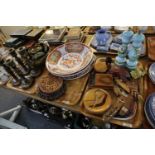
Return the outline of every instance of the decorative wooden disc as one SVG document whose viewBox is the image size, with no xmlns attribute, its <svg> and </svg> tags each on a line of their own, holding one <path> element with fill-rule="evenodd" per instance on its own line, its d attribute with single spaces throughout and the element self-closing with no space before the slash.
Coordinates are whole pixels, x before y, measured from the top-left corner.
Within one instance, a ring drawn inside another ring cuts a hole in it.
<svg viewBox="0 0 155 155">
<path fill-rule="evenodd" d="M 111 104 L 112 104 L 112 100 L 111 97 L 108 92 L 103 89 L 98 88 L 95 88 L 88 90 L 84 96 L 83 101 L 84 106 L 87 111 L 94 114 L 101 114 L 110 108 Z"/>
</svg>

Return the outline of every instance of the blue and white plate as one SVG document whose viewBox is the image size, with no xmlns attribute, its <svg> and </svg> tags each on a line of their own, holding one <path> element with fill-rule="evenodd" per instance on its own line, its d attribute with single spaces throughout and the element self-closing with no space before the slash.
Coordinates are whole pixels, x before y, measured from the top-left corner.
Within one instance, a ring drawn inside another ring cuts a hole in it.
<svg viewBox="0 0 155 155">
<path fill-rule="evenodd" d="M 150 67 L 149 68 L 149 76 L 152 82 L 155 83 L 155 63 L 152 63 Z"/>
<path fill-rule="evenodd" d="M 152 93 L 147 99 L 145 103 L 144 109 L 146 117 L 148 121 L 153 128 L 155 128 L 155 93 Z"/>
</svg>

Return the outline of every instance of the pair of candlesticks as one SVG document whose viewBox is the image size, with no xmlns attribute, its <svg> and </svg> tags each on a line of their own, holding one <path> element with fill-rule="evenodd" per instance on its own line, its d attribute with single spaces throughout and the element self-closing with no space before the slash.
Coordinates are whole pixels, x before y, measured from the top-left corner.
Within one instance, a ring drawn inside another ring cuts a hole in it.
<svg viewBox="0 0 155 155">
<path fill-rule="evenodd" d="M 37 66 L 35 62 L 39 60 L 33 60 L 34 54 L 36 58 L 36 54 L 45 53 L 41 55 L 43 56 L 41 57 L 45 57 L 46 54 L 49 49 L 49 47 L 45 45 L 44 46 L 46 47 L 43 47 L 43 45 L 38 44 L 32 48 L 29 49 L 25 47 L 20 47 L 20 48 L 16 50 L 12 48 L 9 50 L 9 54 L 7 56 L 0 60 L 0 63 L 9 74 L 12 78 L 11 82 L 13 86 L 18 86 L 21 88 L 26 89 L 30 87 L 31 87 L 34 82 L 34 78 L 40 75 L 43 70 L 44 62 L 45 59 L 40 59 L 42 60 L 37 63 Z"/>
</svg>

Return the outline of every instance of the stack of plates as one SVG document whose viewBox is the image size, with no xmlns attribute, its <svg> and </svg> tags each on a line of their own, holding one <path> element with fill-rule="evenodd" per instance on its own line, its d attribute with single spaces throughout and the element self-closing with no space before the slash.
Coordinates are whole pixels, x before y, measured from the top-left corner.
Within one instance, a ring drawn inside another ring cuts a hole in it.
<svg viewBox="0 0 155 155">
<path fill-rule="evenodd" d="M 90 47 L 78 42 L 70 42 L 72 43 L 67 43 L 60 46 L 59 46 L 49 53 L 49 54 L 46 60 L 46 66 L 49 72 L 54 75 L 57 76 L 61 77 L 66 80 L 71 80 L 79 78 L 83 76 L 88 73 L 92 69 L 94 61 L 95 61 L 95 57 Z"/>
<path fill-rule="evenodd" d="M 149 76 L 152 82 L 155 84 L 155 63 L 152 63 L 149 69 Z"/>
<path fill-rule="evenodd" d="M 145 103 L 145 105 L 144 110 L 148 121 L 153 128 L 155 128 L 155 93 L 152 93 L 147 99 Z"/>
</svg>

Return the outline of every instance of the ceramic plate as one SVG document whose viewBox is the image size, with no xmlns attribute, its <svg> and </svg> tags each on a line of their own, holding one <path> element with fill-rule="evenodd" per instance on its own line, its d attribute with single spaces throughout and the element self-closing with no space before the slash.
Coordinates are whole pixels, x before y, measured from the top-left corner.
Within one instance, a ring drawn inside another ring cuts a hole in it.
<svg viewBox="0 0 155 155">
<path fill-rule="evenodd" d="M 68 44 L 64 44 L 56 48 L 51 52 L 49 54 L 46 60 L 46 66 L 48 70 L 51 74 L 63 76 L 73 74 L 80 71 L 81 70 L 88 66 L 91 61 L 93 58 L 93 53 L 89 47 L 81 43 L 66 43 Z"/>
<path fill-rule="evenodd" d="M 155 62 L 154 64 L 153 62 L 149 68 L 149 76 L 152 82 L 154 83 L 155 81 Z"/>
<path fill-rule="evenodd" d="M 71 80 L 76 79 L 82 77 L 91 71 L 92 67 L 93 69 L 93 64 L 96 59 L 95 55 L 91 61 L 88 66 L 78 72 L 74 73 L 75 74 L 65 75 L 60 75 L 62 76 L 54 74 L 53 75 L 62 77 L 64 80 Z M 48 66 L 47 67 L 48 69 Z"/>
<path fill-rule="evenodd" d="M 147 99 L 145 103 L 144 110 L 148 121 L 153 128 L 155 128 L 155 93 L 152 93 Z"/>
</svg>

